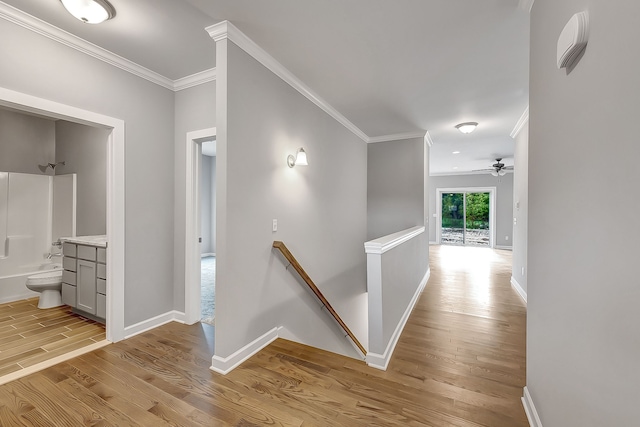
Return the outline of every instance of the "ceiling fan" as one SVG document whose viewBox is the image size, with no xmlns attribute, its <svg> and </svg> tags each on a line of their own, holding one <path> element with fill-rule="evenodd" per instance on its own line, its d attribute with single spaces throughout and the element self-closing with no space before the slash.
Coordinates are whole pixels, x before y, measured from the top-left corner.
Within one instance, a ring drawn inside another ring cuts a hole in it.
<svg viewBox="0 0 640 427">
<path fill-rule="evenodd" d="M 499 176 L 503 176 L 509 171 L 513 170 L 513 166 L 505 166 L 505 164 L 501 162 L 502 158 L 496 158 L 496 163 L 492 164 L 492 168 L 477 170 L 475 171 L 487 171 L 491 173 L 492 175 L 497 177 Z"/>
</svg>

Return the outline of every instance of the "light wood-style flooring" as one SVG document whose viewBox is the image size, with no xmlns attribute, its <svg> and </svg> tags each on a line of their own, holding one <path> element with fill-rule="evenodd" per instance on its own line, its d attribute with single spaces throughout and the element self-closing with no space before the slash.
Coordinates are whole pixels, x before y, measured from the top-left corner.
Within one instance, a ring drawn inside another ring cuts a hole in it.
<svg viewBox="0 0 640 427">
<path fill-rule="evenodd" d="M 0 304 L 0 377 L 27 368 L 100 341 L 105 340 L 105 330 L 104 326 L 92 320 L 86 319 L 73 313 L 70 307 L 64 306 L 47 309 L 37 309 L 38 297 L 9 303 Z"/>
<path fill-rule="evenodd" d="M 510 252 L 481 249 L 431 246 L 431 277 L 408 322 L 386 372 L 367 367 L 364 362 L 321 351 L 285 340 L 276 340 L 225 377 L 209 370 L 213 349 L 213 326 L 203 324 L 188 326 L 172 323 L 81 356 L 0 387 L 0 426 L 73 426 L 77 425 L 204 426 L 469 426 L 515 427 L 528 425 L 520 400 L 525 382 L 525 306 L 510 286 Z"/>
</svg>

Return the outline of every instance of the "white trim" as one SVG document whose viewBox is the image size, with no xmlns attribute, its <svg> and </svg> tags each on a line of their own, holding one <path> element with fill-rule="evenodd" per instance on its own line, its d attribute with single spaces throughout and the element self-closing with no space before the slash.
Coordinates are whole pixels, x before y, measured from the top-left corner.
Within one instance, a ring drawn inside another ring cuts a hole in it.
<svg viewBox="0 0 640 427">
<path fill-rule="evenodd" d="M 58 356 L 53 358 L 0 377 L 0 385 L 16 380 L 48 368 L 71 359 L 104 347 L 112 343 L 107 340 L 103 340 Z"/>
<path fill-rule="evenodd" d="M 216 80 L 216 68 L 206 70 L 175 80 L 169 78 L 81 38 L 12 6 L 0 1 L 0 18 L 57 42 L 125 71 L 172 91 L 178 91 Z"/>
<path fill-rule="evenodd" d="M 425 138 L 425 132 L 407 132 L 405 133 L 393 134 L 389 135 L 385 135 L 374 137 L 368 137 L 366 143 L 373 143 L 393 141 L 409 139 L 420 138 Z"/>
<path fill-rule="evenodd" d="M 532 399 L 527 387 L 525 385 L 523 393 L 523 397 L 521 398 L 525 412 L 531 427 L 543 427 L 540 419 Z"/>
<path fill-rule="evenodd" d="M 106 338 L 113 343 L 124 338 L 124 314 L 125 300 L 124 296 L 125 280 L 125 121 L 56 102 L 14 91 L 0 87 L 0 105 L 49 117 L 112 130 L 108 138 L 107 159 L 107 232 L 108 239 L 107 252 L 107 297 Z"/>
<path fill-rule="evenodd" d="M 206 28 L 205 29 L 216 42 L 226 39 L 230 40 L 243 50 L 300 93 L 332 117 L 365 142 L 369 142 L 369 137 L 361 130 L 317 94 L 310 88 L 263 49 L 243 33 L 229 21 L 223 21 Z"/>
<path fill-rule="evenodd" d="M 526 305 L 527 303 L 527 294 L 517 280 L 512 276 L 511 277 L 510 282 L 512 286 L 523 300 Z"/>
<path fill-rule="evenodd" d="M 425 226 L 417 226 L 370 241 L 364 243 L 365 251 L 368 254 L 382 254 L 419 235 L 425 232 Z"/>
<path fill-rule="evenodd" d="M 217 73 L 216 72 L 216 68 L 213 68 L 206 70 L 178 79 L 173 82 L 173 91 L 179 91 L 196 86 L 198 85 L 216 80 Z"/>
<path fill-rule="evenodd" d="M 172 90 L 174 89 L 174 82 L 170 79 L 131 61 L 50 24 L 9 5 L 0 1 L 0 18 L 4 19 L 43 36 L 114 66 L 151 82 Z"/>
<path fill-rule="evenodd" d="M 199 174 L 201 160 L 199 154 L 201 149 L 199 143 L 204 140 L 217 136 L 217 128 L 209 128 L 200 130 L 188 132 L 186 136 L 185 148 L 186 152 L 185 179 L 185 274 L 184 278 L 185 298 L 185 314 L 184 323 L 193 324 L 201 320 L 201 297 L 200 276 L 201 262 L 200 245 L 198 241 L 200 227 L 199 220 L 200 216 L 199 199 Z"/>
<path fill-rule="evenodd" d="M 25 293 L 0 298 L 0 304 L 10 303 L 24 300 L 40 296 L 39 293 L 25 289 Z M 3 279 L 6 278 L 25 276 L 22 274 L 18 275 L 10 276 L 3 276 Z"/>
<path fill-rule="evenodd" d="M 438 245 L 438 242 L 434 241 L 429 241 L 429 245 Z"/>
<path fill-rule="evenodd" d="M 489 171 L 458 171 L 452 172 L 454 171 L 450 172 L 438 172 L 430 173 L 430 176 L 447 176 L 468 175 L 486 175 L 492 173 Z M 514 170 L 510 169 L 505 171 L 507 174 L 512 173 L 514 173 Z"/>
<path fill-rule="evenodd" d="M 382 355 L 370 352 L 366 356 L 366 362 L 368 366 L 385 371 L 387 368 L 398 341 L 406 324 L 413 309 L 425 287 L 430 277 L 430 268 L 428 268 L 417 289 L 408 306 L 400 320 L 383 354 Z"/>
<path fill-rule="evenodd" d="M 502 245 L 495 245 L 494 249 L 507 250 L 513 250 L 513 248 L 512 246 Z"/>
<path fill-rule="evenodd" d="M 140 322 L 125 328 L 125 339 L 128 339 L 132 337 L 145 332 L 151 330 L 168 323 L 174 321 L 181 323 L 183 323 L 184 313 L 174 310 Z"/>
<path fill-rule="evenodd" d="M 278 338 L 281 327 L 276 327 L 264 334 L 227 357 L 222 357 L 215 355 L 212 358 L 212 365 L 210 369 L 222 375 L 226 375 L 242 363 Z"/>
<path fill-rule="evenodd" d="M 531 12 L 532 7 L 534 3 L 534 0 L 519 0 L 518 5 L 521 9 L 529 13 Z"/>
<path fill-rule="evenodd" d="M 202 255 L 201 253 L 201 258 L 211 257 L 215 257 L 217 255 L 214 253 L 203 253 Z"/>
<path fill-rule="evenodd" d="M 517 122 L 515 126 L 510 134 L 510 137 L 515 139 L 522 129 L 528 122 L 529 118 L 529 106 L 527 106 L 523 113 Z"/>
<path fill-rule="evenodd" d="M 490 224 L 490 247 L 495 249 L 496 233 L 496 208 L 497 204 L 496 200 L 497 192 L 497 187 L 460 187 L 458 188 L 436 188 L 436 225 L 436 242 L 441 245 L 442 224 L 441 220 L 442 202 L 442 193 L 462 193 L 471 192 L 475 193 L 480 192 L 490 192 L 490 216 L 489 220 Z"/>
<path fill-rule="evenodd" d="M 424 136 L 425 140 L 430 148 L 433 146 L 434 142 L 431 136 L 429 131 L 427 131 Z"/>
</svg>

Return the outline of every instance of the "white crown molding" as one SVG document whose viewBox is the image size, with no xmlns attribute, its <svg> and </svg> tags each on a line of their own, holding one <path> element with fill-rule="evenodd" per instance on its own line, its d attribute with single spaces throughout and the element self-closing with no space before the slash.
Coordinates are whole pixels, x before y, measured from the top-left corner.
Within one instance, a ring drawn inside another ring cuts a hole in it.
<svg viewBox="0 0 640 427">
<path fill-rule="evenodd" d="M 524 126 L 524 125 L 528 123 L 529 117 L 529 106 L 527 106 L 524 111 L 523 113 L 517 122 L 514 128 L 510 134 L 510 137 L 515 139 L 518 135 Z"/>
<path fill-rule="evenodd" d="M 518 5 L 519 7 L 528 13 L 530 13 L 533 5 L 534 4 L 534 0 L 519 0 Z"/>
<path fill-rule="evenodd" d="M 427 131 L 424 137 L 425 139 L 425 140 L 430 148 L 433 146 L 434 142 L 431 136 L 429 131 Z"/>
<path fill-rule="evenodd" d="M 308 99 L 365 142 L 369 142 L 369 137 L 362 131 L 312 90 L 297 77 L 231 23 L 228 21 L 223 21 L 205 29 L 216 43 L 227 38 L 235 44 Z"/>
<path fill-rule="evenodd" d="M 5 3 L 0 2 L 0 18 L 4 19 L 15 24 L 93 57 L 142 78 L 166 88 L 173 90 L 174 84 L 172 80 L 98 46 L 28 14 Z"/>
<path fill-rule="evenodd" d="M 468 175 L 484 175 L 492 173 L 489 171 L 453 171 L 451 172 L 430 173 L 430 176 L 447 176 Z M 506 173 L 509 174 L 515 172 L 512 170 L 507 170 Z"/>
<path fill-rule="evenodd" d="M 425 138 L 425 132 L 408 132 L 404 133 L 385 135 L 374 137 L 368 137 L 367 143 L 373 143 L 393 141 L 410 139 L 417 138 Z"/>
<path fill-rule="evenodd" d="M 97 59 L 170 90 L 177 91 L 215 80 L 216 76 L 215 67 L 174 81 L 164 76 L 116 54 L 39 19 L 1 1 L 0 2 L 0 18 L 12 23 Z"/>
<path fill-rule="evenodd" d="M 216 68 L 210 68 L 212 69 L 205 70 L 183 78 L 178 79 L 173 82 L 173 90 L 178 91 L 193 87 L 198 85 L 216 80 L 217 73 L 216 72 Z"/>
</svg>

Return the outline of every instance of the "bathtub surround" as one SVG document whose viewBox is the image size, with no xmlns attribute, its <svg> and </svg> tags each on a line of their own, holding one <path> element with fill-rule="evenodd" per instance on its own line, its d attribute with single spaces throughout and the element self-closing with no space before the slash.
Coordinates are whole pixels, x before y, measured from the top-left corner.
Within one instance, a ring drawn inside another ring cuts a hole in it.
<svg viewBox="0 0 640 427">
<path fill-rule="evenodd" d="M 0 173 L 0 219 L 6 219 L 0 223 L 0 233 L 2 252 L 0 259 L 0 302 L 9 302 L 36 295 L 26 288 L 27 277 L 51 268 L 54 263 L 62 261 L 48 255 L 59 250 L 50 245 L 53 240 L 54 214 L 59 218 L 55 226 L 56 233 L 75 234 L 72 221 L 62 219 L 64 212 L 71 212 L 72 208 L 65 204 L 73 204 L 74 178 L 18 173 Z M 54 203 L 58 191 L 63 194 L 59 203 Z"/>
</svg>

